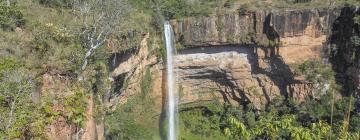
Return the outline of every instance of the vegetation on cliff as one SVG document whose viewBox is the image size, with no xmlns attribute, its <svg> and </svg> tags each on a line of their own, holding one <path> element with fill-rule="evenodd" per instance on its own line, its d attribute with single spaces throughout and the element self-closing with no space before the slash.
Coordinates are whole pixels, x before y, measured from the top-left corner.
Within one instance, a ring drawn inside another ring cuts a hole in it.
<svg viewBox="0 0 360 140">
<path fill-rule="evenodd" d="M 104 137 L 111 139 L 160 139 L 166 137 L 158 129 L 163 129 L 167 124 L 161 124 L 163 117 L 154 107 L 158 107 L 154 102 L 158 100 L 148 94 L 152 91 L 154 76 L 149 67 L 145 68 L 144 74 L 139 83 L 140 90 L 124 104 L 114 107 L 109 107 L 111 98 L 119 97 L 120 88 L 114 86 L 114 79 L 110 76 L 111 68 L 117 60 L 111 55 L 125 52 L 136 53 L 139 49 L 140 40 L 149 32 L 151 39 L 150 44 L 154 46 L 154 53 L 158 53 L 158 62 L 162 62 L 164 49 L 162 42 L 162 22 L 166 19 L 177 19 L 192 16 L 208 16 L 241 10 L 256 10 L 260 8 L 272 8 L 281 9 L 285 7 L 311 8 L 318 4 L 328 5 L 326 0 L 315 0 L 309 3 L 298 3 L 292 0 L 274 0 L 271 4 L 264 1 L 226 0 L 111 0 L 104 1 L 96 0 L 7 0 L 10 2 L 1 1 L 0 6 L 0 133 L 0 139 L 49 139 L 68 136 L 74 139 L 80 138 L 84 134 L 88 124 L 93 117 L 97 126 L 105 128 Z M 236 139 L 247 138 L 252 139 L 277 138 L 312 139 L 333 137 L 334 138 L 358 138 L 360 129 L 359 98 L 352 93 L 341 98 L 337 96 L 338 87 L 332 69 L 320 61 L 308 61 L 298 67 L 297 73 L 305 76 L 308 82 L 321 85 L 315 96 L 311 96 L 303 102 L 295 102 L 289 97 L 279 99 L 275 102 L 269 104 L 265 110 L 256 110 L 251 103 L 234 106 L 219 102 L 203 104 L 199 107 L 185 109 L 181 111 L 179 119 L 181 132 L 179 137 L 185 139 Z M 359 46 L 359 34 L 351 36 L 350 42 L 355 46 Z M 336 5 L 351 4 L 359 4 L 356 0 L 341 1 L 337 0 Z M 178 50 L 185 49 L 179 42 L 176 46 Z M 360 20 L 358 16 L 354 18 L 358 28 Z M 326 84 L 331 84 L 328 90 L 323 93 Z M 127 87 L 126 79 L 120 86 Z M 245 37 L 244 42 L 252 39 Z M 91 108 L 93 114 L 89 117 Z M 359 57 L 355 54 L 355 59 Z"/>
<path fill-rule="evenodd" d="M 307 61 L 299 65 L 295 68 L 298 74 L 304 75 L 310 83 L 320 85 L 314 93 L 301 102 L 295 100 L 290 97 L 286 98 L 279 98 L 267 105 L 266 109 L 262 110 L 256 110 L 251 103 L 238 106 L 232 106 L 228 104 L 222 104 L 218 102 L 210 103 L 205 103 L 199 107 L 191 109 L 193 107 L 183 108 L 180 114 L 181 131 L 186 134 L 180 136 L 186 139 L 221 137 L 225 139 L 316 139 L 351 139 L 359 139 L 360 135 L 360 127 L 359 123 L 360 119 L 356 107 L 359 99 L 352 96 L 339 98 L 340 96 L 339 89 L 335 82 L 335 74 L 329 66 L 316 59 L 315 61 Z M 333 86 L 326 86 L 319 84 L 329 83 Z"/>
<path fill-rule="evenodd" d="M 67 1 L 12 1 L 10 6 L 1 3 L 0 8 L 0 24 L 1 28 L 0 32 L 1 36 L 0 53 L 0 82 L 0 106 L 1 110 L 0 119 L 0 139 L 52 139 L 55 137 L 65 137 L 66 135 L 79 138 L 83 133 L 86 122 L 88 122 L 87 112 L 89 99 L 91 94 L 98 95 L 96 99 L 97 106 L 97 112 L 101 112 L 103 104 L 101 101 L 106 92 L 101 90 L 93 91 L 93 84 L 96 84 L 97 78 L 95 72 L 99 71 L 99 65 L 107 61 L 109 48 L 102 47 L 97 50 L 98 54 L 92 57 L 91 64 L 86 70 L 82 71 L 80 66 L 84 63 L 84 57 L 87 50 L 82 30 L 85 25 L 81 20 L 77 19 L 76 15 L 80 13 L 79 9 L 70 9 L 74 7 L 62 5 Z M 55 129 L 61 130 L 54 132 Z"/>
</svg>

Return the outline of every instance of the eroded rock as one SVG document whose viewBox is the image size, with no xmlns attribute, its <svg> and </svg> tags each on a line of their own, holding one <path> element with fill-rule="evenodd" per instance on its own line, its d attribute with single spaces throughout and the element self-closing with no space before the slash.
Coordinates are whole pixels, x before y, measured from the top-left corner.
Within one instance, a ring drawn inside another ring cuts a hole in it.
<svg viewBox="0 0 360 140">
<path fill-rule="evenodd" d="M 236 105 L 247 103 L 253 103 L 257 109 L 264 108 L 267 103 L 280 94 L 279 89 L 267 75 L 259 73 L 260 74 L 255 74 L 257 61 L 256 56 L 249 47 L 207 47 L 205 48 L 200 48 L 185 50 L 176 56 L 176 64 L 178 69 L 177 73 L 178 73 L 180 89 L 180 103 L 188 103 L 200 101 L 214 100 L 218 100 Z"/>
</svg>

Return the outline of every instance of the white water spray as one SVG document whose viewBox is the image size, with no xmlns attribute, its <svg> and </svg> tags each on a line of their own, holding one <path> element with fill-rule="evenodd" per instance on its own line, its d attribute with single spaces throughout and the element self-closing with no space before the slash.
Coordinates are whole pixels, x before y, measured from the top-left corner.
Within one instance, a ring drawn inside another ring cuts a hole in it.
<svg viewBox="0 0 360 140">
<path fill-rule="evenodd" d="M 168 117 L 168 140 L 176 140 L 176 127 L 177 101 L 175 80 L 174 67 L 174 59 L 173 61 L 175 51 L 174 44 L 174 36 L 172 28 L 168 21 L 164 23 L 164 27 L 166 46 L 167 58 L 166 62 L 167 70 L 167 89 L 168 105 L 168 109 L 167 113 Z"/>
</svg>

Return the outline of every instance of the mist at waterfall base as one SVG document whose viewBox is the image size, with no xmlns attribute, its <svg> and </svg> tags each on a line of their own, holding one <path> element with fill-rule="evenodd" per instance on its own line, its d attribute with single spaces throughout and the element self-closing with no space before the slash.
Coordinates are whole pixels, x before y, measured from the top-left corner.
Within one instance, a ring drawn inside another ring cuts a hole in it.
<svg viewBox="0 0 360 140">
<path fill-rule="evenodd" d="M 166 45 L 166 58 L 167 78 L 167 102 L 168 106 L 167 110 L 168 124 L 168 140 L 176 140 L 176 135 L 177 137 L 176 130 L 177 126 L 176 123 L 178 111 L 177 112 L 178 107 L 177 98 L 176 82 L 174 68 L 174 56 L 175 52 L 174 43 L 174 34 L 171 26 L 167 20 L 164 24 L 164 29 Z"/>
</svg>

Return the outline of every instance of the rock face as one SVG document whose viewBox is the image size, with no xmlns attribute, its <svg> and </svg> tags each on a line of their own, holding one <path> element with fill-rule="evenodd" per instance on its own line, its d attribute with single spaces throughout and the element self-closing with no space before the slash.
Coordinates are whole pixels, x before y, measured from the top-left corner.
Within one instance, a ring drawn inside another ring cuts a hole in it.
<svg viewBox="0 0 360 140">
<path fill-rule="evenodd" d="M 305 35 L 316 38 L 327 33 L 328 29 L 335 17 L 335 13 L 337 13 L 338 9 L 315 9 L 311 10 L 298 10 L 276 11 L 259 11 L 253 12 L 249 11 L 227 14 L 214 17 L 209 17 L 187 18 L 175 21 L 172 22 L 176 35 L 180 41 L 183 41 L 184 45 L 191 46 L 227 45 L 234 44 L 242 44 L 253 43 L 253 41 L 271 40 L 277 38 L 281 38 L 301 36 Z"/>
<path fill-rule="evenodd" d="M 277 53 L 281 55 L 286 63 L 294 63 L 298 62 L 299 58 L 319 58 L 321 48 L 326 41 L 326 37 L 330 28 L 329 27 L 334 20 L 338 11 L 337 9 L 313 9 L 311 10 L 298 10 L 276 11 L 263 11 L 249 12 L 245 11 L 212 17 L 188 18 L 172 22 L 178 40 L 188 47 L 201 46 L 231 45 L 248 44 L 255 44 L 264 47 L 278 47 L 275 53 Z M 302 55 L 298 55 L 298 52 L 302 52 Z"/>
<path fill-rule="evenodd" d="M 243 103 L 253 103 L 257 109 L 264 108 L 267 103 L 280 94 L 280 90 L 267 75 L 260 73 L 256 74 L 257 69 L 256 66 L 257 61 L 255 55 L 249 47 L 209 47 L 205 48 L 196 48 L 183 51 L 178 55 L 176 57 L 176 63 L 178 70 L 177 72 L 179 77 L 180 89 L 180 103 L 187 103 L 212 100 L 218 100 L 236 105 Z"/>
<path fill-rule="evenodd" d="M 340 9 L 334 9 L 291 10 L 283 11 L 264 11 L 250 12 L 244 11 L 212 17 L 206 17 L 188 18 L 171 22 L 178 41 L 186 47 L 176 58 L 176 62 L 180 95 L 180 103 L 186 104 L 201 101 L 218 100 L 232 104 L 252 103 L 258 109 L 262 109 L 274 99 L 280 96 L 292 97 L 297 100 L 302 101 L 308 96 L 313 94 L 314 85 L 304 82 L 302 78 L 295 77 L 289 65 L 298 64 L 310 59 L 319 59 L 325 56 L 324 52 L 330 37 L 333 44 L 341 45 L 345 40 L 349 41 L 351 37 L 346 34 L 355 34 L 359 37 L 359 26 L 353 22 L 345 24 L 354 17 L 354 9 L 347 11 L 343 9 L 339 18 Z M 114 77 L 133 73 L 129 86 L 124 89 L 121 94 L 120 102 L 124 102 L 137 92 L 140 78 L 145 67 L 149 66 L 155 77 L 154 89 L 151 94 L 164 97 L 160 94 L 165 84 L 163 66 L 151 57 L 151 53 L 142 47 L 138 53 L 130 57 L 114 70 Z M 358 58 L 359 48 L 348 45 L 335 51 L 330 49 L 331 54 L 330 59 L 337 71 L 344 74 L 340 75 L 349 83 L 349 79 L 357 82 L 355 86 L 359 87 L 359 70 L 360 62 Z M 349 59 L 355 53 L 355 59 Z M 340 61 L 347 62 L 343 65 Z M 164 104 L 164 100 L 158 102 Z M 335 30 L 344 31 L 339 33 Z"/>
<path fill-rule="evenodd" d="M 116 107 L 117 104 L 122 104 L 126 103 L 128 99 L 140 92 L 140 86 L 141 80 L 145 74 L 146 70 L 148 69 L 152 72 L 151 78 L 152 76 L 152 89 L 150 95 L 159 99 L 160 100 L 166 97 L 162 97 L 163 79 L 163 66 L 159 62 L 157 57 L 152 51 L 148 45 L 148 40 L 150 36 L 149 34 L 146 34 L 140 44 L 139 50 L 133 54 L 125 55 L 122 57 L 118 58 L 119 64 L 111 73 L 111 77 L 113 80 L 113 86 L 120 86 L 120 88 L 115 87 L 117 90 L 116 97 L 112 97 L 110 103 L 111 106 Z M 157 104 L 160 113 L 161 110 L 162 102 L 157 100 Z M 123 86 L 125 81 L 127 86 Z"/>
<path fill-rule="evenodd" d="M 211 98 L 218 97 L 233 103 L 238 102 L 251 102 L 259 109 L 265 107 L 268 102 L 280 95 L 291 96 L 300 101 L 312 94 L 312 85 L 295 79 L 289 65 L 300 63 L 310 59 L 320 59 L 333 22 L 337 16 L 338 9 L 311 9 L 306 10 L 265 11 L 258 11 L 254 12 L 244 11 L 212 17 L 188 18 L 172 22 L 177 39 L 180 42 L 187 48 L 178 58 L 180 81 L 183 91 L 182 102 L 192 102 L 200 99 L 207 100 Z M 218 49 L 206 49 L 209 47 L 214 47 Z M 234 46 L 230 50 L 226 46 Z M 203 48 L 203 50 L 195 49 L 190 48 Z"/>
</svg>

